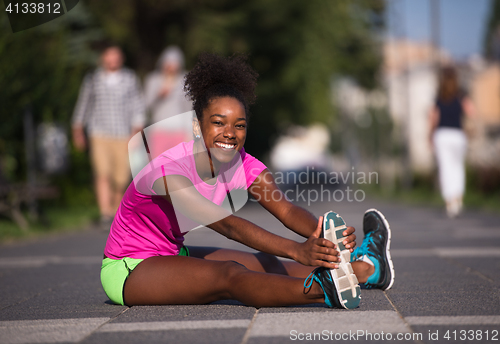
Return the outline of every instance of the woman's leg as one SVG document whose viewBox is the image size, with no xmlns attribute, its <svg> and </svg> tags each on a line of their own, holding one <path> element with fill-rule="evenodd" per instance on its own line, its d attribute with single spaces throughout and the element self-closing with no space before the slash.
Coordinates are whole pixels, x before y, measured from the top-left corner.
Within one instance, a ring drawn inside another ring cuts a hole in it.
<svg viewBox="0 0 500 344">
<path fill-rule="evenodd" d="M 215 261 L 234 261 L 243 265 L 248 269 L 253 271 L 280 274 L 301 278 L 305 278 L 313 271 L 315 267 L 305 266 L 299 263 L 292 261 L 284 261 L 280 260 L 275 256 L 265 253 L 259 252 L 255 254 L 241 251 L 211 247 L 206 247 L 188 246 L 190 256 Z M 360 283 L 365 283 L 368 278 L 374 271 L 374 267 L 366 262 L 353 262 L 351 265 L 357 278 Z"/>
<path fill-rule="evenodd" d="M 190 256 L 213 261 L 234 261 L 244 265 L 247 269 L 258 272 L 272 273 L 301 278 L 306 278 L 316 267 L 306 266 L 293 261 L 286 261 L 278 259 L 276 256 L 262 252 L 252 253 L 229 249 L 225 249 L 213 247 L 208 247 L 188 246 Z"/>
<path fill-rule="evenodd" d="M 314 282 L 311 288 L 306 290 L 303 285 L 304 280 L 287 276 L 254 272 L 233 261 L 220 262 L 181 256 L 163 256 L 147 258 L 142 262 L 131 272 L 124 286 L 124 300 L 126 305 L 165 304 L 203 304 L 224 299 L 232 299 L 237 300 L 247 305 L 258 307 L 269 306 L 283 306 L 324 302 L 324 294 L 318 283 Z"/>
</svg>

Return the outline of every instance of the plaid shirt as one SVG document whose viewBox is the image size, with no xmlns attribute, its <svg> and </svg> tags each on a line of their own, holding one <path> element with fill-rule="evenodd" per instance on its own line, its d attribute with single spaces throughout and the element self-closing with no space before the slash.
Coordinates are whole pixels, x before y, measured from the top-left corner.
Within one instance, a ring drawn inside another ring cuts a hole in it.
<svg viewBox="0 0 500 344">
<path fill-rule="evenodd" d="M 75 109 L 73 115 L 72 123 L 73 127 L 86 125 L 89 136 L 100 136 L 116 138 L 126 138 L 130 137 L 133 127 L 144 127 L 146 120 L 144 103 L 139 81 L 134 72 L 126 68 L 121 68 L 116 76 L 120 80 L 115 84 L 109 84 L 105 81 L 106 76 L 103 69 L 97 69 L 95 72 L 87 74 L 83 82 Z"/>
</svg>

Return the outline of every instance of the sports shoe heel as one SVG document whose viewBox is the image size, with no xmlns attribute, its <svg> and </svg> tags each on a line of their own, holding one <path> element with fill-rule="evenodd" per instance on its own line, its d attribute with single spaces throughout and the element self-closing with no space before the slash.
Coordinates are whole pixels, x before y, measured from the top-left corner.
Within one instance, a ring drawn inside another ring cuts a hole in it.
<svg viewBox="0 0 500 344">
<path fill-rule="evenodd" d="M 375 268 L 375 272 L 370 276 L 365 284 L 366 288 L 375 288 L 384 290 L 388 290 L 393 286 L 395 275 L 394 266 L 392 261 L 390 252 L 391 240 L 391 230 L 388 222 L 383 214 L 379 211 L 375 209 L 370 209 L 365 212 L 363 223 L 363 231 L 365 235 L 362 245 L 353 252 L 353 260 L 365 260 L 367 257 Z"/>
</svg>

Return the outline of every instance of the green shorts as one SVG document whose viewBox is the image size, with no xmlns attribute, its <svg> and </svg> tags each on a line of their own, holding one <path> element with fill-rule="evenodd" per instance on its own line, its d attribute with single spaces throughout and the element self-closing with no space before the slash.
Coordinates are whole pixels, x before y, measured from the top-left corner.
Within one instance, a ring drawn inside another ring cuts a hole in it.
<svg viewBox="0 0 500 344">
<path fill-rule="evenodd" d="M 137 259 L 125 257 L 125 258 L 118 260 L 107 258 L 103 259 L 101 270 L 101 283 L 106 294 L 113 303 L 120 305 L 124 305 L 123 294 L 124 284 L 130 273 L 140 263 L 145 259 Z M 179 256 L 189 256 L 189 252 L 186 246 L 184 246 L 180 249 Z"/>
</svg>

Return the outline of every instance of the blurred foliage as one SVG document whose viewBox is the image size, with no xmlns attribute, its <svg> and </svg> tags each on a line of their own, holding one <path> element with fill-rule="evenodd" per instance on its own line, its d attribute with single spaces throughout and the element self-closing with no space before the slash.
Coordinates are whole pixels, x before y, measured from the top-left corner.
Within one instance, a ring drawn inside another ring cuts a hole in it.
<svg viewBox="0 0 500 344">
<path fill-rule="evenodd" d="M 98 53 L 94 48 L 99 42 L 110 41 L 123 47 L 126 57 L 126 65 L 134 69 L 143 77 L 154 68 L 159 54 L 167 45 L 177 44 L 185 51 L 187 69 L 192 68 L 200 51 L 209 51 L 227 55 L 237 52 L 249 53 L 249 62 L 259 73 L 258 100 L 253 108 L 248 143 L 253 154 L 261 157 L 269 148 L 271 139 L 288 124 L 309 124 L 317 121 L 334 125 L 336 116 L 330 95 L 330 79 L 332 75 L 348 75 L 365 88 L 375 87 L 381 60 L 379 34 L 383 26 L 384 0 L 338 0 L 334 1 L 264 0 L 246 1 L 224 0 L 89 0 L 81 2 L 67 14 L 49 23 L 12 35 L 6 15 L 0 17 L 0 90 L 1 117 L 0 136 L 0 177 L 13 181 L 25 180 L 26 170 L 23 136 L 23 111 L 29 105 L 33 110 L 36 125 L 44 121 L 62 123 L 69 131 L 71 117 L 83 75 L 96 65 Z M 60 201 L 65 204 L 94 203 L 91 191 L 91 173 L 86 154 L 71 151 L 71 169 L 66 175 L 53 177 L 53 183 L 59 185 L 63 196 Z"/>
<path fill-rule="evenodd" d="M 350 161 L 350 163 L 357 166 L 361 163 L 371 166 L 372 169 L 378 171 L 378 165 L 381 158 L 389 156 L 401 156 L 400 145 L 394 142 L 393 136 L 394 126 L 389 113 L 384 109 L 380 109 L 368 107 L 365 112 L 356 117 L 343 114 L 339 121 L 339 125 L 335 126 L 331 139 L 330 150 L 333 152 L 342 152 Z"/>
<path fill-rule="evenodd" d="M 500 27 L 500 0 L 491 0 L 490 3 L 489 18 L 484 32 L 485 32 L 483 44 L 483 49 L 486 56 L 491 58 L 493 54 L 493 44 L 494 36 L 500 34 L 496 31 L 498 31 Z"/>
<path fill-rule="evenodd" d="M 83 74 L 95 65 L 97 54 L 91 48 L 91 43 L 103 38 L 103 31 L 97 27 L 92 15 L 83 3 L 67 14 L 48 23 L 35 28 L 12 34 L 6 15 L 0 17 L 0 101 L 1 106 L 0 147 L 0 181 L 15 182 L 25 181 L 26 175 L 26 167 L 23 125 L 23 115 L 26 108 L 30 108 L 33 114 L 35 125 L 45 122 L 55 122 L 63 125 L 69 132 L 70 120 Z M 70 170 L 66 175 L 55 176 L 51 182 L 58 186 L 63 196 L 58 202 L 59 204 L 78 203 L 91 206 L 94 202 L 94 197 L 89 191 L 91 176 L 87 157 L 83 154 L 72 151 Z M 39 174 L 38 180 L 46 179 Z"/>
</svg>

